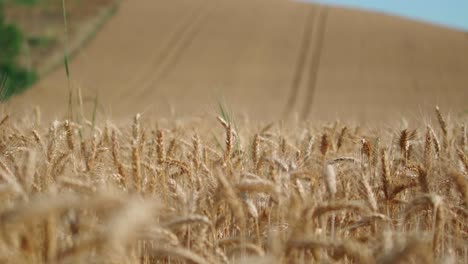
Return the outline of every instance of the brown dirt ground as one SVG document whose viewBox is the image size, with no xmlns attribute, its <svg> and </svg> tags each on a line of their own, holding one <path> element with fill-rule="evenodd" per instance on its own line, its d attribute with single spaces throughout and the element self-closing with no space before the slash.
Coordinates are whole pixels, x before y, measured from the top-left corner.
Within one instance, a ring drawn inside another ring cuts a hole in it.
<svg viewBox="0 0 468 264">
<path fill-rule="evenodd" d="M 70 65 L 73 87 L 82 89 L 86 109 L 91 109 L 92 98 L 98 94 L 101 117 L 112 118 L 128 117 L 138 111 L 158 117 L 184 117 L 215 112 L 218 98 L 223 98 L 236 113 L 245 113 L 255 119 L 279 119 L 291 94 L 294 75 L 301 76 L 294 112 L 303 112 L 309 83 L 312 47 L 304 47 L 304 32 L 311 34 L 310 46 L 316 42 L 313 34 L 304 29 L 316 14 L 319 7 L 285 0 L 138 0 L 123 0 L 118 12 L 89 45 L 80 52 Z M 379 14 L 333 8 L 328 12 L 316 89 L 311 109 L 311 118 L 330 120 L 338 119 L 365 122 L 369 120 L 398 121 L 403 117 L 414 120 L 423 120 L 436 104 L 456 115 L 466 115 L 468 108 L 468 40 L 465 33 Z M 9 103 L 16 109 L 38 105 L 46 117 L 57 117 L 65 115 L 67 100 L 67 81 L 63 68 L 42 79 L 35 87 Z M 307 56 L 303 66 L 298 62 L 300 56 Z"/>
</svg>

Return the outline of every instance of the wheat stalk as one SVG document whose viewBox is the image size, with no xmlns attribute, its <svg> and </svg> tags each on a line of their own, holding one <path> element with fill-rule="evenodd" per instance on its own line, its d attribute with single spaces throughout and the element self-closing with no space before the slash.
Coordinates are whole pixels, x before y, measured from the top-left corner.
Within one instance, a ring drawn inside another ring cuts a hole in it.
<svg viewBox="0 0 468 264">
<path fill-rule="evenodd" d="M 324 168 L 323 175 L 326 185 L 327 190 L 331 198 L 332 199 L 333 199 L 337 191 L 336 174 L 335 170 L 333 166 L 334 165 L 326 164 Z"/>
<path fill-rule="evenodd" d="M 120 176 L 120 180 L 119 181 L 121 185 L 125 187 L 126 185 L 126 178 L 127 176 L 125 172 L 124 166 L 121 161 L 120 154 L 120 148 L 115 131 L 113 131 L 112 134 L 112 154 L 114 165 L 117 169 L 118 172 Z"/>
<path fill-rule="evenodd" d="M 75 147 L 73 136 L 73 133 L 69 119 L 64 122 L 64 126 L 66 133 L 67 143 L 70 150 L 73 151 Z"/>
<path fill-rule="evenodd" d="M 327 154 L 329 147 L 329 143 L 330 145 L 329 141 L 328 136 L 327 134 L 323 134 L 321 138 L 320 150 L 323 156 L 324 156 Z"/>
<path fill-rule="evenodd" d="M 348 130 L 347 126 L 344 126 L 341 131 L 338 138 L 337 145 L 337 151 L 339 151 L 342 146 L 343 146 L 346 134 L 347 134 L 347 128 Z"/>
<path fill-rule="evenodd" d="M 141 191 L 142 187 L 141 163 L 141 161 L 139 147 L 138 141 L 137 139 L 133 139 L 132 146 L 132 163 L 133 181 L 135 189 L 139 192 Z"/>
<path fill-rule="evenodd" d="M 443 139 L 444 149 L 447 150 L 448 148 L 448 129 L 447 124 L 438 106 L 436 106 L 435 111 L 436 111 L 437 119 L 439 123 L 439 125 L 443 133 Z"/>
</svg>

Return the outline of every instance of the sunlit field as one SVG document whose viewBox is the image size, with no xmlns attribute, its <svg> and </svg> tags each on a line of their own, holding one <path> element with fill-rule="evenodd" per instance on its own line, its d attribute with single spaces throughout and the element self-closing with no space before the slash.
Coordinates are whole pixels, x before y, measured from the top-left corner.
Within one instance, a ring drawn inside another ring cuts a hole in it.
<svg viewBox="0 0 468 264">
<path fill-rule="evenodd" d="M 338 1 L 241 0 L 0 0 L 0 263 L 75 264 L 237 263 L 266 264 L 344 263 L 381 264 L 406 263 L 449 264 L 468 263 L 468 88 L 468 38 L 461 9 L 448 0 L 439 9 L 437 1 L 414 1 L 410 13 L 406 1 L 389 1 L 385 5 L 356 0 L 363 11 L 328 4 Z"/>
<path fill-rule="evenodd" d="M 150 117 L 137 115 L 126 123 L 114 124 L 112 120 L 97 123 L 83 119 L 81 124 L 68 120 L 59 120 L 49 124 L 39 122 L 40 111 L 23 118 L 13 119 L 7 115 L 2 118 L 0 130 L 1 219 L 0 256 L 3 263 L 313 263 L 464 263 L 467 258 L 467 184 L 466 129 L 462 121 L 450 120 L 437 108 L 434 116 L 438 122 L 424 127 L 374 129 L 337 122 L 322 125 L 291 121 L 266 124 L 251 123 L 247 120 L 234 120 L 224 112 L 212 119 L 174 120 L 154 120 Z"/>
</svg>

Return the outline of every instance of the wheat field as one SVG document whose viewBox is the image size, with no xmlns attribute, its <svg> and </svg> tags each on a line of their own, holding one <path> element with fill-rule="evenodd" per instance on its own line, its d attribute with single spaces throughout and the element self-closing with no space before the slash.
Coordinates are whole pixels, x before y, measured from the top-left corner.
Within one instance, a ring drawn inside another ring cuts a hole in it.
<svg viewBox="0 0 468 264">
<path fill-rule="evenodd" d="M 150 116 L 136 115 L 134 119 L 123 123 L 61 120 L 47 124 L 41 123 L 39 110 L 20 119 L 4 113 L 0 125 L 0 198 L 0 263 L 466 263 L 468 258 L 467 245 L 467 178 L 468 164 L 465 120 L 450 119 L 436 107 L 433 124 L 428 123 L 426 127 L 380 128 L 353 126 L 338 122 L 323 125 L 292 121 L 263 124 L 252 123 L 248 119 L 236 120 L 224 113 L 212 118 L 183 120 L 153 120 Z"/>
</svg>

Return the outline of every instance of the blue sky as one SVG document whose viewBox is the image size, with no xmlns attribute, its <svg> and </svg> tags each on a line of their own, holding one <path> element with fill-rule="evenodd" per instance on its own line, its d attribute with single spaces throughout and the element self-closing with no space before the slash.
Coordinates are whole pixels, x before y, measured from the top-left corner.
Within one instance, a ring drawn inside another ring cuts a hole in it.
<svg viewBox="0 0 468 264">
<path fill-rule="evenodd" d="M 303 0 L 301 1 L 344 6 L 364 9 L 382 12 L 390 14 L 397 15 L 444 26 L 450 27 L 468 32 L 468 0 Z"/>
</svg>

